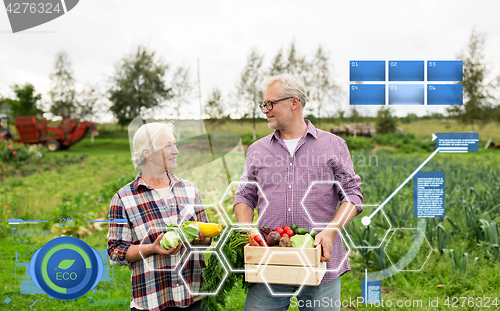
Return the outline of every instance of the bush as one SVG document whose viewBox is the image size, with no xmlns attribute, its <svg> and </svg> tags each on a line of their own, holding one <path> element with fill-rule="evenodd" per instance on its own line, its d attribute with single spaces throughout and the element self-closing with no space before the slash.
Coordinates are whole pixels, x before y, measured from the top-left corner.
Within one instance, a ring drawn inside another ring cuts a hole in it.
<svg viewBox="0 0 500 311">
<path fill-rule="evenodd" d="M 388 133 L 392 133 L 396 132 L 396 129 L 397 121 L 396 117 L 392 116 L 392 112 L 390 108 L 386 108 L 382 107 L 377 113 L 376 121 L 377 133 L 383 134 Z"/>
<path fill-rule="evenodd" d="M 41 145 L 27 145 L 9 142 L 0 142 L 0 180 L 6 177 L 17 175 L 25 176 L 37 171 L 49 170 L 53 167 L 59 168 L 65 165 L 81 162 L 86 156 L 70 156 L 66 154 L 62 157 L 54 158 L 49 158 L 45 157 L 47 150 Z"/>
</svg>

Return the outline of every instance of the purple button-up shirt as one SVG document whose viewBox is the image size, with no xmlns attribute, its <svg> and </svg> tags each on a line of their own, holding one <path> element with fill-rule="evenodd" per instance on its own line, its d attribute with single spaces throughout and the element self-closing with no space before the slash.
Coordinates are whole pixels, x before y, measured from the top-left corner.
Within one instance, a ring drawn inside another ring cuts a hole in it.
<svg viewBox="0 0 500 311">
<path fill-rule="evenodd" d="M 251 182 L 240 184 L 237 191 L 234 204 L 245 203 L 254 208 L 258 206 L 259 222 L 259 227 L 267 226 L 272 229 L 293 224 L 320 232 L 335 216 L 339 203 L 349 201 L 356 205 L 358 214 L 362 212 L 363 199 L 360 188 L 361 178 L 355 174 L 349 151 L 346 142 L 341 138 L 333 134 L 315 128 L 310 121 L 306 120 L 307 128 L 305 134 L 299 139 L 296 149 L 291 155 L 278 131 L 255 142 L 247 150 L 245 169 L 241 179 L 242 182 Z M 334 240 L 331 259 L 327 266 L 328 271 L 322 280 L 322 284 L 330 281 L 351 270 L 346 254 L 346 250 L 338 234 Z M 255 182 L 259 185 L 260 189 L 256 186 Z"/>
</svg>

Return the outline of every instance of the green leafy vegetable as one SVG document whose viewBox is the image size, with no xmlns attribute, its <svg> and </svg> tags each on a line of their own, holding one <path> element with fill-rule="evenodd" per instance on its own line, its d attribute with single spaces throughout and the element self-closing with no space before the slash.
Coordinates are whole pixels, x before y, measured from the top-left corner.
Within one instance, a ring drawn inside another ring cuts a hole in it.
<svg viewBox="0 0 500 311">
<path fill-rule="evenodd" d="M 292 246 L 292 247 L 299 248 L 314 248 L 314 239 L 308 234 L 304 234 L 306 235 L 295 235 L 292 237 L 290 239 Z"/>
<path fill-rule="evenodd" d="M 198 224 L 194 223 L 190 223 L 189 225 L 185 226 L 180 226 L 181 230 L 183 230 L 184 235 L 185 235 L 189 242 L 192 242 L 195 238 L 199 236 L 200 227 Z"/>
<path fill-rule="evenodd" d="M 239 280 L 243 281 L 242 285 L 245 292 L 251 284 L 244 281 L 244 273 L 235 274 L 230 272 L 227 278 L 216 295 L 207 295 L 203 297 L 202 302 L 206 311 L 217 311 L 226 309 L 226 298 L 228 294 Z M 233 269 L 244 269 L 244 260 L 243 245 L 249 242 L 247 234 L 243 231 L 233 230 L 228 240 L 222 249 L 228 261 Z M 218 256 L 210 256 L 206 263 L 206 267 L 203 271 L 203 277 L 204 281 L 201 292 L 215 293 L 223 279 L 225 272 L 221 262 L 216 257 Z"/>
</svg>

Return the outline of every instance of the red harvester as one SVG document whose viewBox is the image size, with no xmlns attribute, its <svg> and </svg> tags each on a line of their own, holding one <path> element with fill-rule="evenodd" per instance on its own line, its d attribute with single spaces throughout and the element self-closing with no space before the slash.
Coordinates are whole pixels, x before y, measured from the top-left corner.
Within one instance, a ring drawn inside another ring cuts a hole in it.
<svg viewBox="0 0 500 311">
<path fill-rule="evenodd" d="M 46 119 L 42 119 L 40 125 L 35 117 L 36 116 L 17 116 L 15 125 L 19 136 L 18 142 L 32 144 L 43 144 L 50 151 L 56 151 L 60 149 L 67 149 L 84 138 L 89 129 L 94 130 L 96 129 L 96 124 L 89 121 L 84 121 L 80 122 L 72 119 L 68 116 L 64 116 L 58 127 L 48 127 Z"/>
</svg>

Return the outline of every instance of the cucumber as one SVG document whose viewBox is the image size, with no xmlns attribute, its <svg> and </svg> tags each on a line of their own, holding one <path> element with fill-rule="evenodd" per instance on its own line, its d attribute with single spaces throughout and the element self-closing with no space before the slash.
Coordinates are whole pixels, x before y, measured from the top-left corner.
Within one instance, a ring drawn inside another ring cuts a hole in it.
<svg viewBox="0 0 500 311">
<path fill-rule="evenodd" d="M 298 233 L 298 234 L 303 235 L 311 233 L 309 232 L 311 231 L 305 228 L 299 228 L 297 229 Z"/>
<path fill-rule="evenodd" d="M 298 234 L 298 229 L 296 225 L 294 223 L 291 227 L 291 228 L 294 233 L 294 234 Z"/>
<path fill-rule="evenodd" d="M 317 232 L 313 231 L 312 230 L 310 234 L 312 238 L 316 238 L 315 237 L 317 234 Z"/>
</svg>

